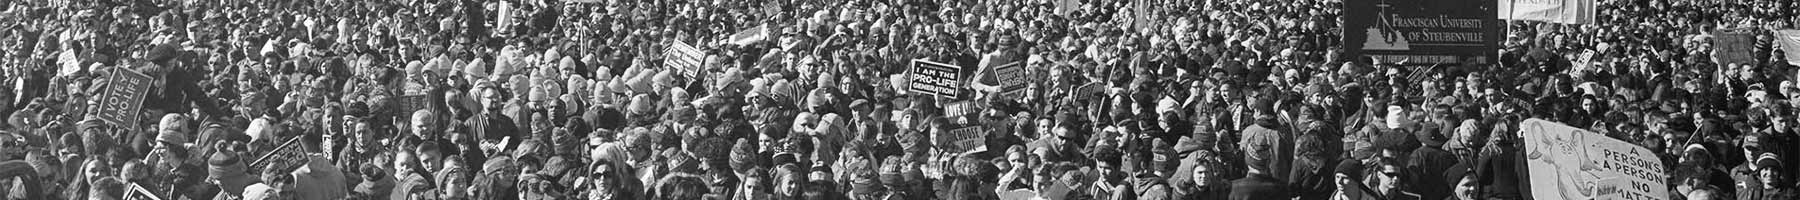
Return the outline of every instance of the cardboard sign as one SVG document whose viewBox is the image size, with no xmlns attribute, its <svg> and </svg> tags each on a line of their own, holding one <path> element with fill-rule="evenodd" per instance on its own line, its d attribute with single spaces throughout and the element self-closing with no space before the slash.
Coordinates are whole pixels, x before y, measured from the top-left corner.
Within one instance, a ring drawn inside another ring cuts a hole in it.
<svg viewBox="0 0 1800 200">
<path fill-rule="evenodd" d="M 1105 96 L 1104 92 L 1106 88 L 1105 84 L 1095 82 L 1073 88 L 1073 89 L 1069 95 L 1072 100 L 1078 100 L 1076 101 L 1095 99 Z"/>
<path fill-rule="evenodd" d="M 1800 30 L 1781 30 L 1776 32 L 1775 39 L 1784 53 L 1784 56 L 1789 64 L 1794 65 L 1800 65 Z"/>
<path fill-rule="evenodd" d="M 270 152 L 263 155 L 253 162 L 248 167 L 249 171 L 254 172 L 261 172 L 265 169 L 272 168 L 282 171 L 291 171 L 305 165 L 308 161 L 308 157 L 303 149 L 298 143 L 301 138 L 295 137 L 278 146 Z"/>
<path fill-rule="evenodd" d="M 957 94 L 959 89 L 961 89 L 958 85 L 961 81 L 960 66 L 934 62 L 923 60 L 914 60 L 911 66 L 907 72 L 908 85 L 909 91 L 913 93 L 934 95 L 949 98 L 954 98 Z"/>
<path fill-rule="evenodd" d="M 1505 3 L 1498 3 L 1499 12 L 1497 17 L 1501 19 L 1537 21 L 1567 24 L 1589 24 L 1594 22 L 1596 11 L 1596 0 L 1512 0 Z"/>
<path fill-rule="evenodd" d="M 772 1 L 764 4 L 762 11 L 765 15 L 772 18 L 778 15 L 782 12 L 781 8 L 781 4 L 776 2 Z"/>
<path fill-rule="evenodd" d="M 975 90 L 996 93 L 1009 93 L 1021 91 L 1025 88 L 1032 77 L 1028 76 L 1022 62 L 990 63 L 984 60 L 984 66 L 977 74 L 974 81 L 970 82 L 970 88 Z"/>
<path fill-rule="evenodd" d="M 1458 2 L 1394 2 L 1374 0 L 1345 0 L 1343 16 L 1343 43 L 1345 57 L 1360 59 L 1365 56 L 1386 62 L 1396 62 L 1404 60 L 1412 64 L 1428 64 L 1462 63 L 1470 58 L 1476 62 L 1485 62 L 1498 56 L 1499 42 L 1505 38 L 1501 34 L 1503 22 L 1497 19 L 1497 10 L 1493 9 L 1494 1 Z"/>
<path fill-rule="evenodd" d="M 129 183 L 128 189 L 124 195 L 121 199 L 126 200 L 163 200 L 163 198 L 159 195 L 136 183 Z"/>
<path fill-rule="evenodd" d="M 109 79 L 109 85 L 102 89 L 99 109 L 96 114 L 99 118 L 114 124 L 123 125 L 131 125 L 136 124 L 145 96 L 149 91 L 152 81 L 152 77 L 130 69 L 116 67 Z"/>
<path fill-rule="evenodd" d="M 1720 65 L 1731 64 L 1753 64 L 1756 62 L 1753 53 L 1755 42 L 1754 29 L 1729 29 L 1713 31 L 1713 55 L 1715 59 Z"/>
<path fill-rule="evenodd" d="M 403 113 L 410 113 L 417 110 L 424 109 L 428 109 L 431 102 L 428 97 L 430 94 L 431 88 L 424 84 L 412 81 L 408 81 L 404 83 L 402 94 L 398 99 L 399 107 Z"/>
<path fill-rule="evenodd" d="M 61 65 L 57 73 L 58 76 L 66 76 L 71 75 L 77 73 L 82 70 L 81 62 L 74 51 L 70 50 L 66 50 L 59 54 L 59 64 Z"/>
<path fill-rule="evenodd" d="M 683 42 L 677 41 L 664 51 L 664 62 L 665 66 L 669 66 L 679 70 L 687 77 L 697 77 L 701 69 L 705 54 L 700 50 Z"/>
<path fill-rule="evenodd" d="M 944 105 L 944 116 L 953 120 L 952 122 L 959 124 L 970 124 L 971 122 L 965 120 L 972 118 L 976 118 L 978 114 L 986 109 L 986 105 L 982 103 L 974 101 L 959 101 Z"/>
<path fill-rule="evenodd" d="M 1520 123 L 1521 137 L 1525 147 L 1530 179 L 1530 191 L 1536 199 L 1636 199 L 1659 200 L 1669 197 L 1666 181 L 1667 175 L 1659 157 L 1647 148 L 1567 125 L 1533 118 Z"/>
<path fill-rule="evenodd" d="M 730 35 L 727 40 L 726 43 L 744 46 L 754 44 L 759 42 L 766 41 L 769 37 L 767 26 L 766 24 L 741 31 L 737 33 Z"/>
<path fill-rule="evenodd" d="M 987 132 L 985 127 L 981 126 L 971 126 L 968 127 L 953 129 L 935 136 L 935 146 L 943 152 L 964 152 L 985 147 L 985 137 Z"/>
</svg>

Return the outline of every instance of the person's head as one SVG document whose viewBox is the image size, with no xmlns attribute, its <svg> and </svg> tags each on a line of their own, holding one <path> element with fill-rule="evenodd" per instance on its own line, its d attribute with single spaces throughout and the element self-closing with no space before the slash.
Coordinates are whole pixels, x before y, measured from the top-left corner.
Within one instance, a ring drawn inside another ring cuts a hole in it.
<svg viewBox="0 0 1800 200">
<path fill-rule="evenodd" d="M 435 120 L 434 113 L 426 109 L 422 109 L 412 113 L 410 122 L 412 134 L 420 138 L 433 138 L 431 134 L 437 128 Z"/>
<path fill-rule="evenodd" d="M 442 173 L 448 177 L 443 177 L 441 182 L 440 191 L 442 193 L 440 197 L 454 199 L 467 197 L 471 179 L 467 174 L 458 172 L 452 172 L 450 173 Z M 459 171 L 463 169 L 455 169 Z"/>
<path fill-rule="evenodd" d="M 1357 161 L 1345 161 L 1338 164 L 1334 170 L 1334 182 L 1340 191 L 1351 191 L 1356 189 L 1361 186 L 1362 174 L 1364 171 L 1362 163 Z"/>
<path fill-rule="evenodd" d="M 1035 155 L 1028 153 L 1023 146 L 1015 146 L 1011 148 L 1010 147 L 1006 155 L 1005 161 L 1009 166 L 1017 168 L 1024 168 L 1029 169 L 1035 166 L 1029 165 L 1031 157 Z"/>
<path fill-rule="evenodd" d="M 1452 193 L 1457 199 L 1470 200 L 1477 199 L 1478 193 L 1476 189 L 1479 183 L 1479 181 L 1474 173 L 1468 173 L 1458 179 L 1454 186 Z"/>
<path fill-rule="evenodd" d="M 87 181 L 92 181 L 98 178 L 108 176 L 112 174 L 111 169 L 108 164 L 99 158 L 90 158 L 83 166 L 81 173 L 82 173 L 82 180 Z"/>
<path fill-rule="evenodd" d="M 25 155 L 25 151 L 24 153 L 26 143 L 18 136 L 11 133 L 4 132 L 0 132 L 0 159 L 12 159 Z"/>
<path fill-rule="evenodd" d="M 1118 171 L 1122 165 L 1124 155 L 1119 151 L 1109 148 L 1101 148 L 1095 153 L 1094 157 L 1096 169 L 1104 171 Z"/>
<path fill-rule="evenodd" d="M 1404 171 L 1405 167 L 1396 162 L 1384 160 L 1378 164 L 1378 167 L 1374 175 L 1378 181 L 1376 190 L 1380 191 L 1392 191 L 1400 188 L 1405 176 Z"/>
<path fill-rule="evenodd" d="M 1782 179 L 1784 175 L 1783 170 L 1783 164 L 1777 155 L 1772 153 L 1764 153 L 1752 163 L 1758 167 L 1756 177 L 1765 187 L 1771 188 L 1787 184 L 1789 183 Z"/>
<path fill-rule="evenodd" d="M 502 108 L 504 103 L 508 100 L 504 90 L 498 87 L 485 87 L 480 90 L 479 96 L 483 107 L 484 108 L 490 111 L 496 111 Z"/>
<path fill-rule="evenodd" d="M 440 144 L 434 141 L 427 141 L 414 148 L 414 153 L 417 157 L 418 164 L 420 164 L 423 169 L 430 171 L 436 171 L 440 169 L 442 163 L 443 155 L 440 151 Z"/>
<path fill-rule="evenodd" d="M 1196 186 L 1213 186 L 1221 183 L 1221 178 L 1219 174 L 1221 170 L 1217 163 L 1209 160 L 1201 160 L 1198 164 L 1194 165 L 1190 177 Z"/>
<path fill-rule="evenodd" d="M 1057 139 L 1051 140 L 1054 147 L 1059 148 L 1055 150 L 1066 152 L 1082 147 L 1080 138 L 1075 136 L 1073 125 L 1065 123 L 1057 126 L 1053 129 L 1052 133 Z"/>
<path fill-rule="evenodd" d="M 1755 161 L 1761 155 L 1765 152 L 1762 146 L 1762 140 L 1764 140 L 1766 136 L 1761 133 L 1746 133 L 1741 139 L 1739 146 L 1742 151 L 1745 160 Z M 1760 167 L 1754 165 L 1751 167 Z"/>
<path fill-rule="evenodd" d="M 351 128 L 351 132 L 355 137 L 354 141 L 356 150 L 364 152 L 369 152 L 378 147 L 377 141 L 379 140 L 372 130 L 373 128 L 370 122 L 362 120 L 358 120 L 350 124 Z"/>
</svg>

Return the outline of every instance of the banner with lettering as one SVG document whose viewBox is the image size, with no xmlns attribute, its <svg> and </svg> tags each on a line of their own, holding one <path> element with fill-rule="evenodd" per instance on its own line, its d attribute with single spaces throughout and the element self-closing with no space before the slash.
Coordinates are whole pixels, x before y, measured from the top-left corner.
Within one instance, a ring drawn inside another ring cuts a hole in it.
<svg viewBox="0 0 1800 200">
<path fill-rule="evenodd" d="M 764 41 L 768 39 L 770 34 L 768 33 L 767 24 L 761 25 L 738 32 L 729 36 L 725 43 L 745 46 Z"/>
<path fill-rule="evenodd" d="M 950 130 L 944 133 L 934 136 L 936 147 L 942 151 L 939 152 L 946 152 L 957 153 L 970 151 L 985 147 L 986 127 L 982 126 L 971 126 Z"/>
<path fill-rule="evenodd" d="M 1800 30 L 1781 30 L 1776 32 L 1776 41 L 1780 46 L 1788 63 L 1792 65 L 1800 65 Z"/>
<path fill-rule="evenodd" d="M 286 141 L 270 152 L 261 156 L 248 166 L 249 171 L 259 172 L 269 168 L 278 169 L 284 172 L 296 169 L 306 164 L 309 158 L 298 143 L 301 138 L 296 137 Z"/>
<path fill-rule="evenodd" d="M 1493 9 L 1499 0 L 1441 1 L 1419 0 L 1344 0 L 1344 43 L 1345 55 L 1357 59 L 1366 56 L 1382 62 L 1391 63 L 1402 62 L 1425 65 L 1472 62 L 1489 63 L 1497 56 L 1503 23 L 1496 18 L 1497 10 Z"/>
<path fill-rule="evenodd" d="M 699 49 L 680 41 L 676 41 L 664 51 L 664 64 L 673 68 L 681 70 L 680 72 L 687 77 L 698 77 L 705 54 Z"/>
<path fill-rule="evenodd" d="M 1596 10 L 1596 0 L 1509 0 L 1499 3 L 1499 11 L 1497 18 L 1511 20 L 1522 20 L 1569 24 L 1589 24 L 1594 22 Z"/>
<path fill-rule="evenodd" d="M 1521 139 L 1524 144 L 1530 180 L 1530 191 L 1536 199 L 1632 199 L 1655 200 L 1668 199 L 1667 175 L 1660 159 L 1649 149 L 1597 133 L 1558 123 L 1532 118 L 1520 123 Z"/>
<path fill-rule="evenodd" d="M 103 88 L 99 109 L 96 114 L 101 119 L 117 125 L 135 125 L 139 117 L 139 112 L 142 108 L 143 101 L 152 84 L 152 77 L 137 71 L 121 67 L 115 69 L 110 76 L 108 85 Z"/>
<path fill-rule="evenodd" d="M 1757 29 L 1747 28 L 1741 28 L 1739 29 L 1729 29 L 1717 30 L 1712 33 L 1713 37 L 1713 55 L 1717 63 L 1722 65 L 1735 63 L 1740 64 L 1753 64 L 1756 62 L 1754 53 Z"/>
<path fill-rule="evenodd" d="M 943 115 L 948 118 L 954 123 L 962 125 L 966 125 L 972 122 L 963 120 L 979 117 L 979 113 L 987 109 L 987 105 L 983 102 L 966 100 L 948 103 L 942 106 L 943 108 Z"/>
<path fill-rule="evenodd" d="M 960 66 L 923 60 L 914 60 L 911 66 L 907 71 L 907 76 L 909 92 L 913 93 L 934 95 L 947 98 L 954 98 L 961 87 L 957 86 L 961 83 Z"/>
</svg>

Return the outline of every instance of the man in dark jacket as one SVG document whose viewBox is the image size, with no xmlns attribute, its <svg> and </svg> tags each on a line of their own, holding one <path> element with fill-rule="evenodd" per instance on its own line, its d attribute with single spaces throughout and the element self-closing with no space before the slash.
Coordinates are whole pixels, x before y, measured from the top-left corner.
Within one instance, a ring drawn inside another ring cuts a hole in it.
<svg viewBox="0 0 1800 200">
<path fill-rule="evenodd" d="M 504 151 L 520 142 L 525 138 L 518 138 L 518 129 L 512 119 L 502 114 L 502 107 L 501 103 L 506 101 L 507 97 L 501 89 L 493 87 L 481 88 L 479 93 L 483 107 L 486 111 L 464 122 L 481 142 L 484 151 L 492 152 L 497 151 Z"/>
<path fill-rule="evenodd" d="M 1440 175 L 1458 162 L 1454 154 L 1441 148 L 1448 139 L 1437 132 L 1439 128 L 1430 127 L 1432 124 L 1414 131 L 1416 137 L 1422 145 L 1411 152 L 1407 166 L 1412 173 L 1427 177 L 1434 177 L 1429 175 Z M 1414 190 L 1420 193 L 1421 197 L 1425 199 L 1443 199 L 1449 196 L 1452 184 L 1442 179 L 1436 178 L 1421 178 L 1416 180 Z"/>
</svg>

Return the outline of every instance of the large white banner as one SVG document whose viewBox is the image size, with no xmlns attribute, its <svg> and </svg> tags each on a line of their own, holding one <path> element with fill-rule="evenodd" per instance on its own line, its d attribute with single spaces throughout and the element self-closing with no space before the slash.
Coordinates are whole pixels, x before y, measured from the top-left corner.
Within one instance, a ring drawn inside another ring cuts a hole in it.
<svg viewBox="0 0 1800 200">
<path fill-rule="evenodd" d="M 1587 24 L 1595 22 L 1596 0 L 1503 0 L 1497 3 L 1499 8 L 1498 18 L 1509 20 L 1525 20 L 1569 24 Z"/>
<path fill-rule="evenodd" d="M 1667 177 L 1659 157 L 1648 149 L 1596 133 L 1558 123 L 1535 119 L 1526 120 L 1519 125 L 1527 155 L 1531 194 L 1537 199 L 1626 199 L 1659 200 L 1668 199 L 1668 190 L 1665 183 Z"/>
<path fill-rule="evenodd" d="M 1796 65 L 1800 65 L 1800 30 L 1780 30 L 1776 32 L 1776 40 L 1782 49 L 1785 57 L 1789 64 Z"/>
</svg>

